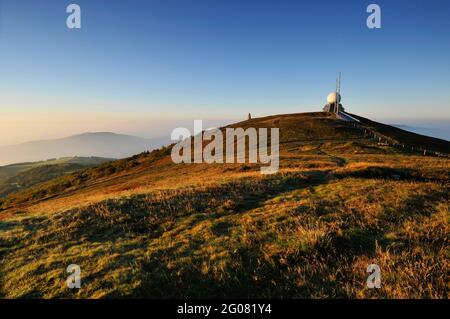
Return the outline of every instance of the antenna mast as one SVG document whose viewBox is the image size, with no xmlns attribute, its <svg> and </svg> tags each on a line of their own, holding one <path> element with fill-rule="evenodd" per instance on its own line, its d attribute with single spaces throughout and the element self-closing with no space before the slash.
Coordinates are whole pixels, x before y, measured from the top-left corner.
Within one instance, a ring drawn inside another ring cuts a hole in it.
<svg viewBox="0 0 450 319">
<path fill-rule="evenodd" d="M 336 97 L 335 102 L 335 108 L 334 110 L 336 115 L 337 113 L 337 109 L 338 101 L 337 103 L 338 97 L 338 78 L 336 78 L 336 82 L 335 95 L 336 95 L 335 99 Z"/>
<path fill-rule="evenodd" d="M 336 107 L 335 111 L 337 115 L 339 112 L 340 97 L 341 79 L 341 73 L 340 71 L 337 79 L 336 82 Z"/>
</svg>

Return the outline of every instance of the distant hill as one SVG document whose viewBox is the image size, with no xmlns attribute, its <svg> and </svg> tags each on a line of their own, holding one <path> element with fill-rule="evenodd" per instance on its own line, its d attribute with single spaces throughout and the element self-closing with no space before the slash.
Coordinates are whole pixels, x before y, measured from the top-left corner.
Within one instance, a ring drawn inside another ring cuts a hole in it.
<svg viewBox="0 0 450 319">
<path fill-rule="evenodd" d="M 60 176 L 74 172 L 78 170 L 116 160 L 111 158 L 91 157 L 65 157 L 67 158 L 53 159 L 45 161 L 20 163 L 7 165 L 0 168 L 0 198 L 5 196 L 13 192 L 16 192 Z"/>
<path fill-rule="evenodd" d="M 0 165 L 3 165 L 22 162 L 32 162 L 45 160 L 53 158 L 70 157 L 76 156 L 83 157 L 90 157 L 92 156 L 110 158 L 124 158 L 141 152 L 159 147 L 169 142 L 169 138 L 161 138 L 149 139 L 128 135 L 118 134 L 107 132 L 97 132 L 95 133 L 86 133 L 58 139 L 34 141 L 16 145 L 6 146 L 0 147 Z"/>
</svg>

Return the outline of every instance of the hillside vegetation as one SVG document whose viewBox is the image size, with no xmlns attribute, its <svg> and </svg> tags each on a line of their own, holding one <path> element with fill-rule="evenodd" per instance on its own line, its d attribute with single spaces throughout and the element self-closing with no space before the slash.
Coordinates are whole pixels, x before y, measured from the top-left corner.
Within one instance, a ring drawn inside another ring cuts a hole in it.
<svg viewBox="0 0 450 319">
<path fill-rule="evenodd" d="M 45 161 L 34 162 L 13 164 L 0 167 L 0 198 L 7 196 L 8 194 L 24 190 L 32 186 L 76 171 L 82 169 L 94 166 L 103 163 L 113 161 L 114 159 L 95 157 L 65 157 L 67 158 L 53 159 Z"/>
<path fill-rule="evenodd" d="M 280 127 L 280 172 L 272 175 L 261 175 L 258 164 L 174 164 L 170 158 L 170 147 L 80 171 L 42 183 L 37 187 L 11 194 L 3 200 L 0 215 L 0 297 L 55 298 L 149 297 L 154 298 L 243 298 L 247 297 L 306 298 L 449 298 L 448 279 L 450 241 L 449 212 L 450 161 L 448 157 L 429 156 L 381 143 L 365 135 L 361 129 L 338 120 L 329 113 L 303 113 L 268 117 L 237 123 L 236 127 Z M 438 152 L 450 153 L 450 142 L 400 133 L 395 130 L 392 137 L 402 143 L 418 143 L 416 147 L 433 145 Z M 65 285 L 66 267 L 71 264 L 81 265 L 82 289 L 71 290 Z M 381 267 L 382 284 L 380 289 L 366 288 L 367 266 L 373 262 Z M 383 136 L 393 133 L 383 126 Z"/>
</svg>

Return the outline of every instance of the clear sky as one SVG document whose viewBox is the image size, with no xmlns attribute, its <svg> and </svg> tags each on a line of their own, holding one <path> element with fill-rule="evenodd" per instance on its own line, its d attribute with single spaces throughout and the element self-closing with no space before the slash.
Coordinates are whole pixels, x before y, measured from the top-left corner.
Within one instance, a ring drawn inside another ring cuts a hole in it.
<svg viewBox="0 0 450 319">
<path fill-rule="evenodd" d="M 336 74 L 341 71 L 343 75 L 342 90 L 344 106 L 351 112 L 376 119 L 450 119 L 450 0 L 298 1 L 228 0 L 136 0 L 118 1 L 96 0 L 0 0 L 0 145 L 35 139 L 65 136 L 86 131 L 111 131 L 155 137 L 162 123 L 200 119 L 231 121 L 245 118 L 249 111 L 255 116 L 321 110 L 328 92 L 334 90 Z M 81 6 L 82 29 L 72 31 L 66 27 L 66 5 L 76 3 Z M 366 7 L 371 3 L 380 4 L 382 12 L 382 29 L 368 30 Z"/>
</svg>

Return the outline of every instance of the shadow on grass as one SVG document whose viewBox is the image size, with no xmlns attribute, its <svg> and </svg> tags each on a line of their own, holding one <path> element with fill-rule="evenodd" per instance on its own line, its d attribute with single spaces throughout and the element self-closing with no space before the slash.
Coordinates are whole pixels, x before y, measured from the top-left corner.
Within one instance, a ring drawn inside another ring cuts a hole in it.
<svg viewBox="0 0 450 319">
<path fill-rule="evenodd" d="M 149 238 L 157 238 L 168 229 L 161 225 L 175 225 L 179 219 L 189 216 L 196 216 L 197 222 L 225 215 L 241 213 L 261 206 L 264 202 L 282 193 L 305 187 L 322 183 L 327 173 L 319 172 L 310 174 L 311 178 L 296 174 L 290 174 L 274 177 L 258 179 L 242 179 L 217 186 L 205 188 L 190 188 L 186 189 L 161 191 L 157 194 L 139 195 L 124 199 L 108 200 L 85 208 L 68 211 L 51 216 L 51 221 L 47 228 L 64 230 L 64 232 L 54 231 L 46 231 L 67 240 L 75 240 L 81 237 L 89 241 L 97 242 L 112 241 L 125 235 L 145 235 Z M 217 233 L 225 232 L 224 227 L 217 225 Z"/>
<path fill-rule="evenodd" d="M 222 269 L 220 273 L 202 271 L 203 267 L 201 260 L 181 268 L 173 269 L 167 269 L 167 257 L 162 251 L 160 256 L 154 256 L 142 264 L 141 279 L 141 285 L 132 291 L 128 298 L 217 298 L 221 299 L 232 298 L 310 298 L 319 287 L 323 295 L 339 298 L 348 298 L 339 281 L 330 279 L 334 274 L 339 273 L 338 269 L 339 265 L 335 264 L 331 256 L 326 257 L 315 255 L 291 255 L 289 265 L 279 262 L 276 255 L 270 262 L 261 263 L 262 251 L 253 248 L 240 248 L 232 257 L 233 262 Z M 320 260 L 331 267 L 310 267 Z M 299 271 L 303 271 L 305 280 L 299 282 Z M 290 265 L 298 265 L 297 269 Z"/>
<path fill-rule="evenodd" d="M 345 178 L 366 178 L 386 179 L 390 180 L 411 181 L 425 182 L 432 181 L 448 181 L 450 173 L 448 172 L 442 172 L 442 174 L 437 176 L 431 176 L 426 172 L 414 169 L 406 168 L 395 168 L 380 166 L 371 166 L 357 169 L 350 169 L 339 172 L 334 173 L 335 177 L 340 179 Z"/>
</svg>

